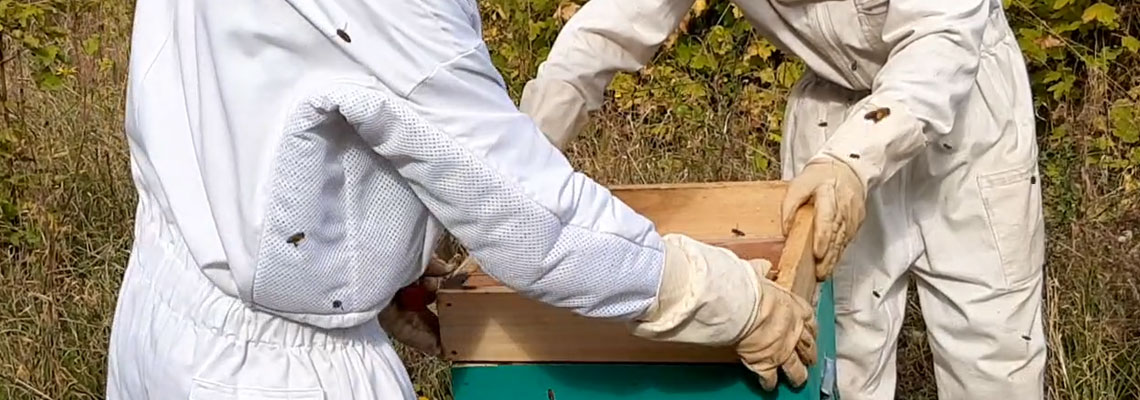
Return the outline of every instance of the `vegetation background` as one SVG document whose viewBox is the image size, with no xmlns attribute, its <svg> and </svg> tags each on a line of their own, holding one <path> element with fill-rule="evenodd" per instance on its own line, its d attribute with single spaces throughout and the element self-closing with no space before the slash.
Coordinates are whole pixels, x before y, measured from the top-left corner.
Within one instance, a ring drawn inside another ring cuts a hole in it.
<svg viewBox="0 0 1140 400">
<path fill-rule="evenodd" d="M 133 2 L 125 0 L 0 0 L 0 321 L 0 399 L 101 399 L 104 382 L 105 347 L 118 286 L 128 255 L 135 196 L 129 177 L 123 128 L 123 106 Z M 1012 0 L 1005 4 L 1030 66 L 1036 96 L 1049 236 L 1047 326 L 1050 349 L 1048 388 L 1053 399 L 1140 399 L 1140 165 L 1140 1 Z M 643 71 L 617 77 L 604 110 L 568 152 L 575 165 L 604 184 L 761 179 L 778 178 L 778 147 L 785 95 L 804 67 L 757 36 L 728 1 L 698 1 L 683 32 Z M 487 40 L 515 99 L 542 59 L 561 26 L 583 0 L 481 0 Z M 914 299 L 900 347 L 900 398 L 934 399 L 935 390 L 929 351 Z M 404 356 L 426 398 L 450 398 L 445 363 L 406 352 Z"/>
</svg>

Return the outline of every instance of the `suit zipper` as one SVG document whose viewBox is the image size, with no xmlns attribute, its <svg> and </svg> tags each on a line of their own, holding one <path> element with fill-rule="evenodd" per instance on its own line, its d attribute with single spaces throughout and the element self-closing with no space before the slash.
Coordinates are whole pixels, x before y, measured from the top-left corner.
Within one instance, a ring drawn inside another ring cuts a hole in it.
<svg viewBox="0 0 1140 400">
<path fill-rule="evenodd" d="M 835 67 L 840 70 L 842 75 L 848 80 L 848 86 L 856 87 L 855 83 L 861 83 L 861 80 L 852 69 L 854 61 L 843 52 L 839 40 L 831 23 L 830 12 L 826 5 L 820 4 L 815 7 L 813 14 L 817 28 L 827 45 L 827 54 L 839 64 Z"/>
</svg>

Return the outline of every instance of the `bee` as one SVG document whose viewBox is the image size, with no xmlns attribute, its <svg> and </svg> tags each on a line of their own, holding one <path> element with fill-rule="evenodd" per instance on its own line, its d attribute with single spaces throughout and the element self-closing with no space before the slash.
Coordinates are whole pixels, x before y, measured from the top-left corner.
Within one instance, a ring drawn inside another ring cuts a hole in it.
<svg viewBox="0 0 1140 400">
<path fill-rule="evenodd" d="M 731 230 L 734 235 L 738 237 L 742 237 L 745 236 L 745 232 L 742 231 L 736 228 L 734 228 Z"/>
<path fill-rule="evenodd" d="M 890 115 L 890 109 L 883 107 L 869 112 L 863 117 L 867 120 L 870 120 L 874 122 L 879 122 L 885 118 Z"/>
<path fill-rule="evenodd" d="M 336 33 L 340 39 L 341 38 L 344 42 L 351 43 L 351 38 L 345 30 L 341 29 L 337 29 Z"/>
<path fill-rule="evenodd" d="M 286 243 L 294 245 L 292 246 L 297 247 L 301 241 L 305 240 L 305 236 L 304 232 L 299 232 L 292 235 L 287 238 Z"/>
</svg>

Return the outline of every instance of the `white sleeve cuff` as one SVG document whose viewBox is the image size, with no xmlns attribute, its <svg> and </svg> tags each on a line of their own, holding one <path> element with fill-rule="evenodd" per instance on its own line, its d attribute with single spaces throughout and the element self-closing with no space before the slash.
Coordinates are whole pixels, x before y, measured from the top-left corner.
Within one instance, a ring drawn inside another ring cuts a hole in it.
<svg viewBox="0 0 1140 400">
<path fill-rule="evenodd" d="M 636 336 L 658 341 L 715 345 L 725 345 L 738 342 L 747 327 L 751 326 L 757 315 L 756 305 L 758 298 L 759 279 L 751 264 L 739 258 L 729 250 L 705 244 L 683 235 L 668 234 L 663 236 L 666 250 L 660 285 L 655 300 L 641 317 L 629 323 L 632 333 Z"/>
<path fill-rule="evenodd" d="M 929 140 L 923 129 L 923 125 L 903 103 L 881 96 L 877 97 L 873 95 L 852 109 L 845 121 L 827 141 L 822 149 L 812 160 L 824 157 L 834 158 L 851 167 L 868 190 L 889 179 L 910 160 L 925 148 Z"/>
<path fill-rule="evenodd" d="M 570 84 L 562 80 L 538 78 L 528 82 L 525 86 L 520 101 L 520 111 L 532 118 L 544 135 L 559 149 L 564 149 L 567 143 L 576 138 L 588 120 L 588 113 L 585 100 L 581 93 Z"/>
</svg>

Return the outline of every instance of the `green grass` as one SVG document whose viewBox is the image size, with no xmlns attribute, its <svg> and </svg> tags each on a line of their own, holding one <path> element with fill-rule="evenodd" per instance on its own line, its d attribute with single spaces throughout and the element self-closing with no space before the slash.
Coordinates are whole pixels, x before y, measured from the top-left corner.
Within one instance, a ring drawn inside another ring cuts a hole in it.
<svg viewBox="0 0 1140 400">
<path fill-rule="evenodd" d="M 79 69 L 59 92 L 36 90 L 26 53 L 4 64 L 6 105 L 0 137 L 0 205 L 9 205 L 0 222 L 0 399 L 81 399 L 102 397 L 106 340 L 118 285 L 128 253 L 135 195 L 129 177 L 122 125 L 124 85 L 132 1 L 106 0 L 94 9 L 68 16 L 63 23 L 77 40 L 64 49 Z M 1109 99 L 1140 86 L 1136 56 L 1122 57 L 1131 73 L 1087 77 L 1078 97 L 1043 116 L 1041 132 L 1049 238 L 1047 325 L 1050 345 L 1049 384 L 1051 399 L 1130 399 L 1140 397 L 1140 225 L 1140 196 L 1136 166 L 1110 167 L 1098 162 Z M 785 96 L 799 66 L 777 53 L 762 59 L 749 59 L 743 51 L 754 39 L 746 29 L 717 30 L 709 27 L 728 17 L 714 9 L 694 21 L 694 30 L 658 57 L 650 71 L 620 77 L 613 86 L 616 95 L 568 152 L 575 166 L 604 184 L 770 179 L 777 178 L 779 132 Z M 561 22 L 554 17 L 557 4 L 534 0 L 484 0 L 487 37 L 515 98 L 541 59 L 522 55 L 543 53 Z M 900 398 L 935 398 L 931 358 L 914 301 L 899 349 Z M 447 364 L 400 350 L 419 387 L 432 399 L 449 398 Z M 704 51 L 716 47 L 727 48 L 715 65 L 694 65 L 677 52 Z M 97 33 L 103 37 L 103 48 L 93 57 L 78 51 L 81 39 Z M 1057 136 L 1053 127 L 1066 124 L 1069 133 Z M 754 73 L 740 70 L 740 65 L 754 65 Z M 1120 12 L 1135 17 L 1135 7 Z M 4 50 L 15 45 L 5 36 Z"/>
</svg>

